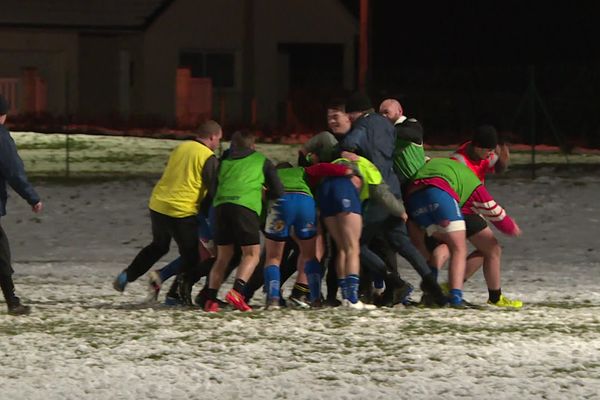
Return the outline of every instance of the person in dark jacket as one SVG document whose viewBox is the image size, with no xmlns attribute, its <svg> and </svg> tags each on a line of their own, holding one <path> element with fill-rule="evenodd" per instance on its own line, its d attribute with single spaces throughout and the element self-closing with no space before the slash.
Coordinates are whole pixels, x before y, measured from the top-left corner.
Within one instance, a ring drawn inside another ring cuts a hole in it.
<svg viewBox="0 0 600 400">
<path fill-rule="evenodd" d="M 340 143 L 340 149 L 355 153 L 368 159 L 378 168 L 391 193 L 401 200 L 401 193 L 400 182 L 393 168 L 394 164 L 393 160 L 396 141 L 396 130 L 390 121 L 383 116 L 374 112 L 369 98 L 364 93 L 356 92 L 348 99 L 346 105 L 346 111 L 349 115 L 352 122 L 352 130 L 345 135 Z M 364 223 L 361 238 L 361 243 L 368 247 L 379 232 L 383 233 L 387 241 L 393 249 L 410 263 L 422 279 L 421 287 L 423 291 L 432 294 L 440 306 L 445 303 L 445 297 L 438 283 L 434 274 L 424 258 L 410 240 L 405 221 L 398 217 L 390 215 L 386 209 L 374 201 L 363 214 Z"/>
<path fill-rule="evenodd" d="M 23 163 L 17 152 L 16 144 L 4 124 L 6 120 L 9 107 L 4 97 L 0 94 L 0 216 L 6 215 L 6 205 L 8 197 L 6 185 L 10 185 L 14 191 L 29 203 L 35 213 L 41 212 L 43 206 L 39 196 L 29 182 L 27 178 Z M 15 288 L 12 276 L 14 271 L 11 265 L 11 259 L 9 243 L 6 234 L 0 224 L 0 287 L 4 296 L 10 315 L 25 315 L 30 313 L 31 307 L 22 304 L 20 300 L 15 294 Z"/>
</svg>

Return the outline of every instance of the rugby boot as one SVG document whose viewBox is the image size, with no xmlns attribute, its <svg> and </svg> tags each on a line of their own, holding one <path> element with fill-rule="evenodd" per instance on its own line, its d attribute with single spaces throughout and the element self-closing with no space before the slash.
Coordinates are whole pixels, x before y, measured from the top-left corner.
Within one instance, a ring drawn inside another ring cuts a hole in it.
<svg viewBox="0 0 600 400">
<path fill-rule="evenodd" d="M 435 304 L 439 306 L 444 306 L 448 301 L 448 297 L 437 282 L 436 277 L 432 274 L 427 274 L 423 279 L 421 283 L 421 289 L 424 293 L 428 294 Z"/>
<path fill-rule="evenodd" d="M 351 309 L 356 310 L 372 310 L 376 309 L 376 306 L 372 304 L 366 304 L 359 300 L 355 303 L 353 303 L 347 299 L 343 299 L 345 300 L 342 300 L 342 307 Z"/>
<path fill-rule="evenodd" d="M 212 313 L 221 311 L 220 310 L 219 303 L 215 300 L 207 299 L 204 304 L 204 306 L 203 308 L 205 312 L 210 312 Z"/>
<path fill-rule="evenodd" d="M 487 304 L 492 305 L 497 307 L 510 308 L 518 309 L 522 307 L 523 306 L 523 302 L 519 300 L 511 300 L 507 298 L 503 295 L 500 295 L 500 299 L 496 302 L 494 303 L 489 300 L 488 299 Z"/>
<path fill-rule="evenodd" d="M 311 307 L 310 302 L 307 295 L 297 295 L 293 294 L 289 296 L 288 300 L 289 306 L 293 308 L 308 309 Z"/>
<path fill-rule="evenodd" d="M 281 309 L 280 300 L 279 298 L 274 298 L 270 299 L 267 299 L 266 301 L 265 310 L 277 310 Z"/>
<path fill-rule="evenodd" d="M 234 289 L 232 289 L 226 294 L 225 300 L 235 308 L 241 311 L 251 311 L 252 309 L 245 301 L 244 296 L 240 293 Z"/>
<path fill-rule="evenodd" d="M 126 286 L 127 286 L 128 282 L 126 270 L 123 270 L 123 271 L 119 273 L 113 282 L 113 288 L 118 291 L 120 292 L 124 292 Z"/>
<path fill-rule="evenodd" d="M 28 315 L 31 311 L 31 307 L 26 305 L 23 305 L 18 297 L 14 297 L 12 301 L 7 304 L 8 312 L 9 315 L 16 316 Z"/>
<path fill-rule="evenodd" d="M 149 274 L 148 291 L 147 302 L 155 302 L 158 300 L 158 296 L 161 288 L 162 282 L 160 275 L 158 271 L 151 271 Z"/>
</svg>

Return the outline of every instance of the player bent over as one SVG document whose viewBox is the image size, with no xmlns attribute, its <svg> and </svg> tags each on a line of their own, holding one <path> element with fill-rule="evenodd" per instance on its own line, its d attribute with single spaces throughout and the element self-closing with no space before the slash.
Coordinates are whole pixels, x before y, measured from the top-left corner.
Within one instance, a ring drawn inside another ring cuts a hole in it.
<svg viewBox="0 0 600 400">
<path fill-rule="evenodd" d="M 500 307 L 519 308 L 523 305 L 522 301 L 509 299 L 502 294 L 501 285 L 501 247 L 493 232 L 488 226 L 486 221 L 477 213 L 470 209 L 463 209 L 467 231 L 467 238 L 475 246 L 476 250 L 468 255 L 465 279 L 469 279 L 479 268 L 483 266 L 483 271 L 488 290 L 488 304 Z M 510 154 L 507 144 L 499 144 L 497 130 L 491 125 L 482 125 L 477 128 L 471 140 L 460 146 L 451 158 L 464 164 L 472 170 L 485 185 L 485 175 L 489 174 L 500 173 L 506 170 L 510 161 Z M 444 259 L 447 255 L 447 250 L 441 245 L 434 251 L 432 263 L 439 267 L 444 264 Z M 489 212 L 483 209 L 482 213 Z"/>
<path fill-rule="evenodd" d="M 449 282 L 450 292 L 450 305 L 454 307 L 465 307 L 465 303 L 462 297 L 462 291 L 466 267 L 467 250 L 465 221 L 460 208 L 473 208 L 487 211 L 483 214 L 502 232 L 511 236 L 518 236 L 522 233 L 518 226 L 495 201 L 475 174 L 467 166 L 449 159 L 432 159 L 419 170 L 408 188 L 408 198 L 406 203 L 409 216 L 414 223 L 426 230 L 427 234 L 446 244 L 450 252 Z"/>
<path fill-rule="evenodd" d="M 317 198 L 322 218 L 338 249 L 336 260 L 336 267 L 340 286 L 342 290 L 343 306 L 355 309 L 375 309 L 374 305 L 362 303 L 358 298 L 360 264 L 362 247 L 360 240 L 363 225 L 362 216 L 362 207 L 363 201 L 378 193 L 377 201 L 381 201 L 385 207 L 395 208 L 401 215 L 405 211 L 394 195 L 383 195 L 381 189 L 385 188 L 381 175 L 375 166 L 368 159 L 346 152 L 342 152 L 343 158 L 333 161 L 351 166 L 356 174 L 344 177 L 327 178 L 319 185 Z M 392 204 L 384 198 L 395 200 Z M 377 268 L 373 268 L 373 272 L 377 273 Z"/>
<path fill-rule="evenodd" d="M 217 301 L 217 293 L 223 281 L 225 272 L 234 252 L 234 245 L 241 246 L 242 256 L 236 274 L 234 285 L 225 298 L 232 306 L 241 311 L 250 311 L 251 307 L 246 303 L 244 295 L 246 283 L 251 276 L 259 261 L 260 253 L 260 216 L 262 209 L 263 186 L 267 187 L 266 196 L 273 200 L 283 196 L 283 186 L 272 163 L 262 154 L 254 150 L 255 137 L 250 131 L 238 131 L 233 135 L 229 155 L 220 163 L 215 196 L 213 202 L 215 209 L 215 242 L 217 246 L 217 258 L 209 275 L 209 285 L 204 310 L 210 312 L 219 312 L 219 305 Z"/>
<path fill-rule="evenodd" d="M 341 165 L 321 163 L 306 168 L 298 167 L 294 168 L 289 164 L 278 166 L 277 173 L 284 187 L 285 193 L 282 197 L 275 201 L 268 210 L 264 233 L 266 239 L 265 244 L 266 256 L 264 273 L 265 287 L 267 295 L 267 308 L 278 308 L 281 295 L 280 265 L 286 240 L 290 237 L 293 228 L 294 238 L 299 248 L 298 271 L 297 283 L 308 283 L 309 291 L 309 303 L 314 306 L 319 306 L 321 298 L 321 288 L 322 268 L 316 256 L 317 217 L 315 203 L 309 183 L 315 183 L 323 176 L 341 176 L 353 173 L 350 169 Z"/>
</svg>

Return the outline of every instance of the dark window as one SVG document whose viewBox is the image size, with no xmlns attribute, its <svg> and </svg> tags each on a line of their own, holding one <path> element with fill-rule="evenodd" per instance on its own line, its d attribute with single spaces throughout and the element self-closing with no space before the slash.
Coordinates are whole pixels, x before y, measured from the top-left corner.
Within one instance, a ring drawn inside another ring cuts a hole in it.
<svg viewBox="0 0 600 400">
<path fill-rule="evenodd" d="M 179 66 L 190 68 L 192 77 L 210 77 L 212 80 L 213 87 L 220 88 L 230 88 L 235 86 L 235 58 L 233 54 L 229 53 L 213 53 L 191 52 L 181 52 L 179 59 Z"/>
<path fill-rule="evenodd" d="M 234 86 L 234 58 L 233 54 L 215 53 L 210 54 L 206 54 L 206 72 L 207 76 L 211 77 L 215 87 L 230 87 Z"/>
</svg>

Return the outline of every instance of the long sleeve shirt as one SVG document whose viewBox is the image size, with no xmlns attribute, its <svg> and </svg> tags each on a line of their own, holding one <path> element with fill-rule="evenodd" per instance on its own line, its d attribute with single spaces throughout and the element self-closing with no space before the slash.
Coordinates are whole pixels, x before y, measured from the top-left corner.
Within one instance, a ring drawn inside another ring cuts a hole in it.
<svg viewBox="0 0 600 400">
<path fill-rule="evenodd" d="M 28 204 L 35 205 L 40 201 L 40 197 L 29 182 L 25 170 L 23 162 L 19 155 L 14 141 L 9 132 L 4 126 L 0 124 L 0 216 L 6 215 L 6 205 L 8 197 L 6 184 L 10 185 Z"/>
</svg>

